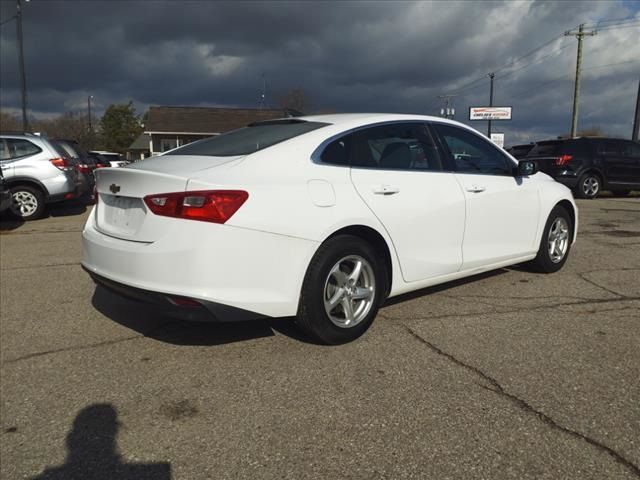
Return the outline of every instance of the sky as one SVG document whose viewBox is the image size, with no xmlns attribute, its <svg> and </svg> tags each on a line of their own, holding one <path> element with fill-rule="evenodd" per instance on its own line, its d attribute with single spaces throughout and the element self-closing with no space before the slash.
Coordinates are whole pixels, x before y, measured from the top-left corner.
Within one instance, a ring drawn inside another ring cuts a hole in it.
<svg viewBox="0 0 640 480">
<path fill-rule="evenodd" d="M 635 24 L 618 26 L 613 22 L 597 24 L 598 34 L 584 39 L 579 128 L 601 127 L 609 135 L 627 137 L 631 135 L 640 71 L 640 0 L 579 1 L 465 1 L 419 2 L 261 1 L 257 2 L 122 0 L 32 0 L 22 6 L 29 115 L 45 119 L 66 111 L 86 111 L 87 95 L 94 95 L 93 108 L 99 116 L 109 104 L 133 101 L 139 114 L 152 105 L 222 106 L 258 108 L 265 79 L 267 105 L 277 107 L 278 97 L 291 88 L 301 88 L 308 94 L 314 111 L 361 112 L 396 112 L 438 115 L 443 102 L 437 96 L 454 93 L 455 118 L 486 133 L 486 122 L 468 122 L 468 106 L 487 106 L 489 98 L 489 72 L 495 72 L 494 106 L 513 106 L 513 120 L 493 123 L 493 131 L 504 132 L 506 145 L 555 137 L 570 131 L 577 46 L 576 38 L 562 34 L 582 23 L 591 25 L 611 19 L 636 18 Z M 20 113 L 20 93 L 14 0 L 0 1 L 0 110 Z M 524 56 L 544 44 L 543 48 Z"/>
</svg>

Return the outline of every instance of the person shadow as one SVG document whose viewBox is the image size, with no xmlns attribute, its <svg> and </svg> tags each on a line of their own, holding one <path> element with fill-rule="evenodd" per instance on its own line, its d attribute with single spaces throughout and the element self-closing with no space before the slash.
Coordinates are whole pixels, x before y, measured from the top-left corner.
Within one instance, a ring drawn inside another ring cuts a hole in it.
<svg viewBox="0 0 640 480">
<path fill-rule="evenodd" d="M 45 468 L 43 472 L 32 480 L 171 480 L 171 466 L 169 462 L 146 463 L 125 463 L 118 452 L 116 439 L 118 430 L 121 425 L 118 421 L 116 408 L 109 404 L 94 404 L 81 410 L 74 421 L 73 426 L 66 439 L 68 454 L 65 462 L 62 466 Z"/>
</svg>

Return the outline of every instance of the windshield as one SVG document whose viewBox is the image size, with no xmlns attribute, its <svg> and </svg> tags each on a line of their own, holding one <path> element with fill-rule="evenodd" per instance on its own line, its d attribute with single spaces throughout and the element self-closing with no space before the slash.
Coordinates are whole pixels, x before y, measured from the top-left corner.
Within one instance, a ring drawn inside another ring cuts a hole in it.
<svg viewBox="0 0 640 480">
<path fill-rule="evenodd" d="M 324 123 L 290 119 L 292 120 L 279 120 L 256 123 L 243 128 L 186 145 L 171 151 L 170 155 L 192 155 L 225 156 L 247 155 L 281 142 L 328 125 Z"/>
</svg>

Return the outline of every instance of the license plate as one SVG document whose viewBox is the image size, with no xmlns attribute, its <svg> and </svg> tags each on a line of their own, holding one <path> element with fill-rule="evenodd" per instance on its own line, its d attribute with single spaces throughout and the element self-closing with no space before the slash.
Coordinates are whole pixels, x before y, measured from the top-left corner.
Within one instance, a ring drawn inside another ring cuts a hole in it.
<svg viewBox="0 0 640 480">
<path fill-rule="evenodd" d="M 100 206 L 103 208 L 104 227 L 116 230 L 120 233 L 135 233 L 141 224 L 144 217 L 144 210 L 142 207 L 141 200 L 137 198 L 127 197 L 119 197 L 103 195 L 104 200 Z"/>
</svg>

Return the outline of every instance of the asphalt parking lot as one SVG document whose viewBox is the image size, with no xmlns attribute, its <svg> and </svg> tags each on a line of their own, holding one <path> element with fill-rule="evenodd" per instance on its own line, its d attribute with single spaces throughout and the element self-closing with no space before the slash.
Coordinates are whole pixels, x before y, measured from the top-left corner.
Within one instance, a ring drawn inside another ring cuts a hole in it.
<svg viewBox="0 0 640 480">
<path fill-rule="evenodd" d="M 640 196 L 579 201 L 581 219 L 579 238 L 563 271 L 552 275 L 535 274 L 516 267 L 433 288 L 390 301 L 366 336 L 353 344 L 328 348 L 306 342 L 287 319 L 228 325 L 187 323 L 169 319 L 136 303 L 122 300 L 95 286 L 80 267 L 82 225 L 89 212 L 56 210 L 53 217 L 21 225 L 3 223 L 1 236 L 1 429 L 0 466 L 2 479 L 44 478 L 51 479 L 229 479 L 248 478 L 387 479 L 534 478 L 619 479 L 640 477 Z"/>
</svg>

